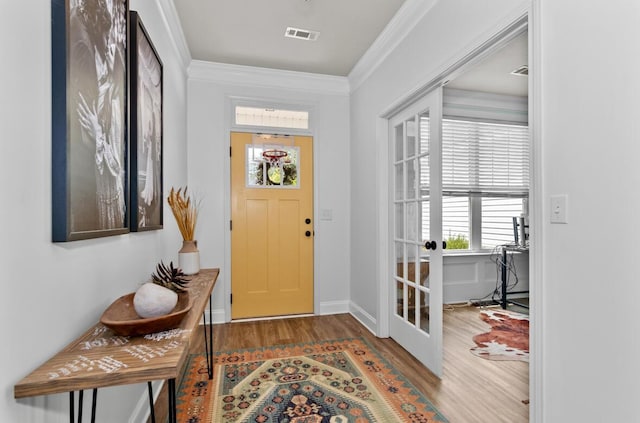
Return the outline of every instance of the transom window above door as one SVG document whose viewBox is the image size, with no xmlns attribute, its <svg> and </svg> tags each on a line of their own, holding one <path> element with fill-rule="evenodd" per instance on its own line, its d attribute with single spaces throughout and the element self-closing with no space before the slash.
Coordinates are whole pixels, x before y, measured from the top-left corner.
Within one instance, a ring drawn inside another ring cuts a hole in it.
<svg viewBox="0 0 640 423">
<path fill-rule="evenodd" d="M 277 108 L 263 107 L 253 107 L 236 105 L 234 109 L 235 117 L 235 124 L 239 126 L 265 127 L 276 128 L 299 129 L 309 129 L 309 112 L 302 110 L 290 110 Z"/>
</svg>

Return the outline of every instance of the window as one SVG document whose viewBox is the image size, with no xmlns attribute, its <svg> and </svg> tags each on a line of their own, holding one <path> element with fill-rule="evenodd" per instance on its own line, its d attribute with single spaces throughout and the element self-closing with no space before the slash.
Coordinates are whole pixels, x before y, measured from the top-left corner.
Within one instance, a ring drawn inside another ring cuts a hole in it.
<svg viewBox="0 0 640 423">
<path fill-rule="evenodd" d="M 245 173 L 246 187 L 251 188 L 290 189 L 299 189 L 300 153 L 300 148 L 296 146 L 293 137 L 285 135 L 253 134 L 252 143 L 245 146 Z"/>
<path fill-rule="evenodd" d="M 528 214 L 527 203 L 529 184 L 529 154 L 528 127 L 523 125 L 486 122 L 457 119 L 443 119 L 442 139 L 442 172 L 443 194 L 442 211 L 443 237 L 449 250 L 476 250 L 491 249 L 498 245 L 514 242 L 513 218 Z M 428 225 L 428 216 L 423 216 L 423 225 Z"/>
<path fill-rule="evenodd" d="M 235 106 L 235 124 L 242 126 L 269 127 L 278 128 L 301 129 L 309 129 L 309 111 L 288 110 L 264 107 L 257 107 Z"/>
</svg>

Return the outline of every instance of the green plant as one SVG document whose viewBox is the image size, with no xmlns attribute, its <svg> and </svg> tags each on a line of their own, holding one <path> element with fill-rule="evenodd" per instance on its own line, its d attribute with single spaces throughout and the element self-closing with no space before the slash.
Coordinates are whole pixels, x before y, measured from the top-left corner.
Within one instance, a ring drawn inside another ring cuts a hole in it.
<svg viewBox="0 0 640 423">
<path fill-rule="evenodd" d="M 446 241 L 446 245 L 447 243 L 446 249 L 451 250 L 460 250 L 469 248 L 469 242 L 465 236 L 461 234 L 458 234 L 454 236 L 450 236 Z"/>
<path fill-rule="evenodd" d="M 267 174 L 266 185 L 291 185 L 295 186 L 297 183 L 297 169 L 295 164 L 287 163 L 283 164 L 281 170 L 276 164 L 266 163 Z M 259 162 L 256 167 L 256 183 L 259 185 L 263 185 L 263 163 Z M 282 177 L 282 173 L 284 173 L 284 180 Z"/>
<path fill-rule="evenodd" d="M 168 267 L 162 261 L 156 265 L 156 273 L 152 273 L 152 282 L 156 284 L 172 290 L 178 293 L 186 291 L 186 286 L 190 280 L 182 271 L 180 268 L 174 268 L 172 261 Z"/>
</svg>

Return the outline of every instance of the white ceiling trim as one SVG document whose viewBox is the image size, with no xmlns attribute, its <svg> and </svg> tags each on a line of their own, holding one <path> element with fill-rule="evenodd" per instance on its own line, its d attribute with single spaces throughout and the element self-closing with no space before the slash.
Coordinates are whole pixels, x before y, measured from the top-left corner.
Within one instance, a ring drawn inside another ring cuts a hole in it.
<svg viewBox="0 0 640 423">
<path fill-rule="evenodd" d="M 409 33 L 435 4 L 439 0 L 406 0 L 396 14 L 370 47 L 356 64 L 348 76 L 351 88 L 351 91 L 355 91 L 363 82 L 367 80 L 376 69 Z"/>
<path fill-rule="evenodd" d="M 216 83 L 269 88 L 275 88 L 303 92 L 339 95 L 349 95 L 349 78 L 344 77 L 264 68 L 193 60 L 188 68 L 188 77 L 192 80 L 198 80 Z"/>
<path fill-rule="evenodd" d="M 159 0 L 158 2 L 161 14 L 165 24 L 171 36 L 170 37 L 173 42 L 175 49 L 183 64 L 183 70 L 186 72 L 191 61 L 193 60 L 185 37 L 184 32 L 177 13 L 173 0 Z"/>
</svg>

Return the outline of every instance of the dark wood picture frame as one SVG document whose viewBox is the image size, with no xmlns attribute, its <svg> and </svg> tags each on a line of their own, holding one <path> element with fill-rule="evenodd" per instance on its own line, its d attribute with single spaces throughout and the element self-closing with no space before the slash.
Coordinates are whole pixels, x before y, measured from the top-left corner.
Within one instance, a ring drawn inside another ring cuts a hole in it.
<svg viewBox="0 0 640 423">
<path fill-rule="evenodd" d="M 130 219 L 132 231 L 163 229 L 163 64 L 137 12 L 131 10 L 129 43 L 130 59 L 129 78 L 130 96 L 130 191 L 131 195 Z"/>
<path fill-rule="evenodd" d="M 128 150 L 127 76 L 128 50 L 127 41 L 129 0 L 116 0 L 109 2 L 102 0 L 51 0 L 52 26 L 52 241 L 62 242 L 129 233 Z"/>
</svg>

